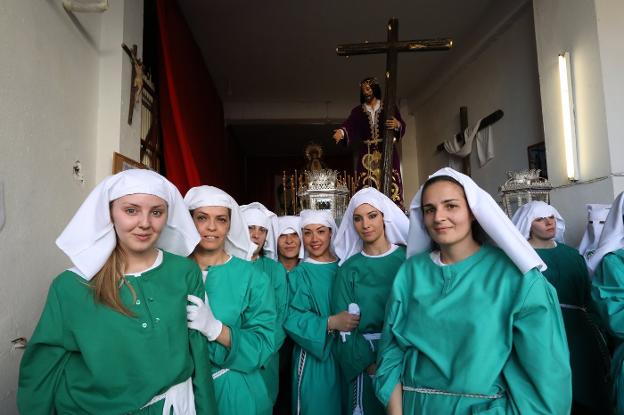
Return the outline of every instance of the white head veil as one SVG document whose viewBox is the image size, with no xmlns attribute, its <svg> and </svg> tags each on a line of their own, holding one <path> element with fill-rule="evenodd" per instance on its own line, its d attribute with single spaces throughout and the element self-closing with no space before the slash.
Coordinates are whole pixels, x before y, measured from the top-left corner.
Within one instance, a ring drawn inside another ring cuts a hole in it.
<svg viewBox="0 0 624 415">
<path fill-rule="evenodd" d="M 225 207 L 229 209 L 231 214 L 230 223 L 230 228 L 225 243 L 225 251 L 229 254 L 246 260 L 250 260 L 257 246 L 251 241 L 247 225 L 244 220 L 239 206 L 231 196 L 219 188 L 212 186 L 203 185 L 191 188 L 183 198 L 189 211 L 201 207 L 212 206 Z"/>
<path fill-rule="evenodd" d="M 475 184 L 471 178 L 450 168 L 442 168 L 429 177 L 444 176 L 452 177 L 463 186 L 468 204 L 475 218 L 486 233 L 507 255 L 523 274 L 536 267 L 543 272 L 546 268 L 545 264 L 489 194 Z M 407 257 L 430 250 L 431 241 L 424 224 L 421 208 L 422 186 L 412 201 L 410 207 L 410 227 L 408 235 L 407 252 Z"/>
<path fill-rule="evenodd" d="M 552 206 L 542 201 L 531 201 L 519 208 L 512 217 L 512 221 L 524 237 L 528 240 L 530 237 L 531 228 L 533 221 L 539 218 L 554 216 L 556 220 L 556 226 L 555 241 L 564 243 L 565 222 L 564 220 L 557 210 Z"/>
<path fill-rule="evenodd" d="M 589 258 L 593 252 L 597 247 L 606 219 L 611 208 L 611 205 L 605 204 L 587 204 L 586 206 L 588 213 L 588 220 L 587 227 L 579 246 L 578 250 L 584 257 Z"/>
<path fill-rule="evenodd" d="M 595 272 L 603 258 L 607 254 L 618 250 L 624 248 L 624 191 L 617 196 L 612 205 L 604 225 L 597 248 L 591 257 L 587 261 L 591 273 Z"/>
<path fill-rule="evenodd" d="M 70 258 L 75 267 L 84 279 L 89 280 L 100 270 L 116 246 L 116 235 L 110 213 L 110 202 L 129 194 L 148 194 L 158 196 L 166 202 L 168 207 L 167 222 L 157 242 L 158 248 L 187 257 L 193 250 L 200 239 L 192 220 L 189 216 L 180 194 L 176 187 L 161 175 L 150 170 L 138 169 L 130 169 L 106 178 L 93 189 L 56 241 L 57 246 Z"/>
<path fill-rule="evenodd" d="M 319 224 L 330 228 L 332 232 L 329 249 L 333 254 L 334 250 L 334 242 L 337 232 L 337 226 L 333 217 L 330 211 L 326 210 L 317 210 L 305 209 L 300 212 L 300 217 L 301 221 L 300 226 L 303 234 L 303 228 L 308 225 L 313 224 Z M 306 258 L 308 253 L 304 251 Z M 303 245 L 303 237 L 302 239 L 302 247 Z"/>
<path fill-rule="evenodd" d="M 302 233 L 301 220 L 299 216 L 283 216 L 278 218 L 278 222 L 276 236 L 276 242 L 275 251 L 278 251 L 277 241 L 281 235 L 289 234 L 293 233 L 297 233 L 300 241 L 300 246 L 299 257 L 301 260 L 304 256 L 304 251 Z"/>
<path fill-rule="evenodd" d="M 334 243 L 336 254 L 340 259 L 339 266 L 352 256 L 362 251 L 363 243 L 356 230 L 353 223 L 353 213 L 356 208 L 363 204 L 368 204 L 372 206 L 383 213 L 383 218 L 386 238 L 393 244 L 397 244 L 406 245 L 409 226 L 409 221 L 407 217 L 399 207 L 390 199 L 382 193 L 371 187 L 360 189 L 356 194 L 354 194 L 349 203 L 344 214 L 343 219 L 336 235 Z"/>
<path fill-rule="evenodd" d="M 245 205 L 241 205 L 241 209 L 244 219 L 248 226 L 260 226 L 268 230 L 264 246 L 263 247 L 265 256 L 272 259 L 276 259 L 277 255 L 276 246 L 277 216 L 262 204 L 258 202 L 252 202 L 251 204 Z"/>
</svg>

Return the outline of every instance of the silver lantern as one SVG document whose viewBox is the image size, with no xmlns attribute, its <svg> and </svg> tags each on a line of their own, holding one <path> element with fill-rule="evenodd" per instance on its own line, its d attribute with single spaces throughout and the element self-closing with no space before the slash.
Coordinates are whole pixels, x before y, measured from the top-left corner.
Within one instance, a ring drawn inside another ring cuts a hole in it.
<svg viewBox="0 0 624 415">
<path fill-rule="evenodd" d="M 511 218 L 516 211 L 518 209 L 525 204 L 534 200 L 542 201 L 546 203 L 550 204 L 550 192 L 552 188 L 552 184 L 546 179 L 540 176 L 540 169 L 531 169 L 512 172 L 507 172 L 508 177 L 505 183 L 499 188 L 499 192 L 502 198 L 502 204 L 506 214 Z"/>
</svg>

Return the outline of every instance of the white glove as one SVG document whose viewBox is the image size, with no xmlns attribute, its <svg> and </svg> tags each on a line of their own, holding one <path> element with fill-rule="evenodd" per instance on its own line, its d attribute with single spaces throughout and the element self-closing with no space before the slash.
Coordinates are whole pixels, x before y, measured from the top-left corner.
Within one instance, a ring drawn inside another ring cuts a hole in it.
<svg viewBox="0 0 624 415">
<path fill-rule="evenodd" d="M 348 307 L 348 313 L 352 315 L 360 315 L 360 309 L 357 303 L 350 303 Z M 343 343 L 346 342 L 346 336 L 350 335 L 352 333 L 350 332 L 345 332 L 341 331 L 340 334 Z"/>
<path fill-rule="evenodd" d="M 216 319 L 211 309 L 207 299 L 205 303 L 199 298 L 193 295 L 188 295 L 187 298 L 189 302 L 194 304 L 186 306 L 187 312 L 188 327 L 199 331 L 206 336 L 209 341 L 214 341 L 220 335 L 223 326 L 222 322 Z"/>
</svg>

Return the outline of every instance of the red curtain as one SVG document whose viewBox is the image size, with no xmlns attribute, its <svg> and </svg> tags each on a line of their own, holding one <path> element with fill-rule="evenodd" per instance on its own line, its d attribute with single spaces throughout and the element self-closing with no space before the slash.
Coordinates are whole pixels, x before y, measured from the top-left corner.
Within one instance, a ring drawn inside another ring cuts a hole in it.
<svg viewBox="0 0 624 415">
<path fill-rule="evenodd" d="M 191 187 L 203 184 L 218 186 L 236 197 L 240 188 L 240 162 L 231 146 L 226 140 L 222 102 L 214 85 L 199 49 L 176 1 L 168 0 L 157 0 L 159 43 L 159 92 L 160 112 L 165 166 L 167 178 L 174 183 L 183 194 Z"/>
</svg>

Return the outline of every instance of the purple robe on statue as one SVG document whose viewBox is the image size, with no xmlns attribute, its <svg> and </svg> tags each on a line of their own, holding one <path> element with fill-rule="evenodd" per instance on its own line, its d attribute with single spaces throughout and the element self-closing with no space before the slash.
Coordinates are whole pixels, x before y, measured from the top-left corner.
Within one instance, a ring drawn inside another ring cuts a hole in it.
<svg viewBox="0 0 624 415">
<path fill-rule="evenodd" d="M 383 143 L 385 124 L 385 112 L 381 104 L 373 116 L 366 108 L 365 103 L 353 108 L 350 115 L 344 122 L 341 127 L 345 137 L 346 145 L 357 145 L 358 155 L 356 171 L 357 190 L 366 187 L 373 187 L 381 191 L 383 176 Z M 403 210 L 403 191 L 399 157 L 393 144 L 391 195 L 388 196 Z M 395 118 L 400 122 L 401 126 L 399 130 L 395 130 L 395 142 L 405 134 L 405 123 L 402 119 L 399 110 L 395 106 Z"/>
</svg>

